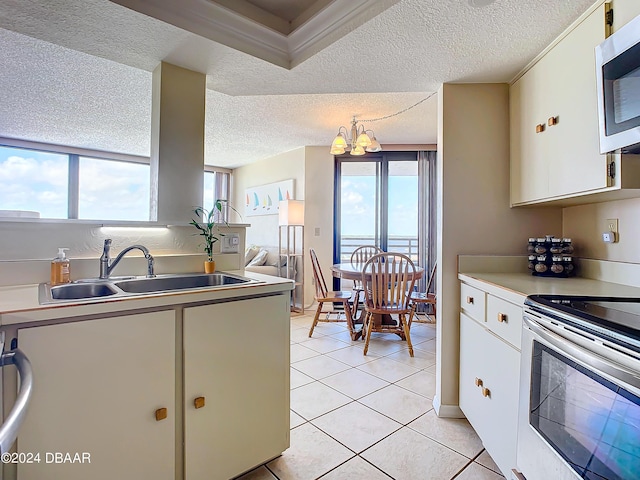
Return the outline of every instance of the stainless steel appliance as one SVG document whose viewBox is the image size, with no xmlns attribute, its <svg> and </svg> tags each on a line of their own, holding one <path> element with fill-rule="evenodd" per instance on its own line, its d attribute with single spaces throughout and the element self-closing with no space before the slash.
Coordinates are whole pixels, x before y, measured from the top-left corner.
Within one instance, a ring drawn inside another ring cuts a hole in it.
<svg viewBox="0 0 640 480">
<path fill-rule="evenodd" d="M 527 480 L 556 480 L 595 479 L 625 480 L 640 479 L 640 298 L 612 298 L 542 295 L 528 297 L 525 303 L 523 331 L 517 454 L 517 464 Z"/>
<path fill-rule="evenodd" d="M 20 387 L 14 404 L 11 410 L 0 427 L 0 454 L 4 454 L 10 450 L 17 437 L 19 429 L 26 415 L 29 402 L 32 394 L 33 384 L 33 375 L 30 361 L 24 353 L 16 347 L 11 350 L 0 355 L 0 368 L 11 365 L 16 366 L 20 380 Z M 4 350 L 5 333 L 0 331 L 0 352 Z"/>
<path fill-rule="evenodd" d="M 600 153 L 605 153 L 620 149 L 626 153 L 640 153 L 640 15 L 621 28 L 596 48 L 596 66 L 600 143 Z"/>
</svg>

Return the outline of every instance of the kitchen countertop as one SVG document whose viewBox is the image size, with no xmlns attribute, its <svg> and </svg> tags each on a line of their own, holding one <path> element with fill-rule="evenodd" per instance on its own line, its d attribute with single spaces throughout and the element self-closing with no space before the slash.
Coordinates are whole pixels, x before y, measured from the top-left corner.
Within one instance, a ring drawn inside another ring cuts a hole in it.
<svg viewBox="0 0 640 480">
<path fill-rule="evenodd" d="M 538 294 L 581 295 L 604 296 L 640 297 L 640 288 L 621 284 L 580 277 L 564 278 L 540 277 L 525 273 L 496 273 L 468 272 L 466 273 L 459 273 L 458 278 L 469 285 L 474 286 L 511 302 L 522 305 L 527 295 Z"/>
<path fill-rule="evenodd" d="M 178 290 L 174 291 L 114 298 L 105 297 L 91 300 L 90 302 L 83 301 L 41 305 L 38 300 L 38 284 L 0 287 L 0 325 L 5 325 L 61 319 L 69 317 L 80 317 L 151 308 L 166 307 L 183 304 L 215 301 L 223 299 L 256 296 L 291 290 L 293 286 L 292 280 L 241 270 L 225 272 L 246 277 L 261 282 L 244 285 L 231 285 L 222 287 L 200 288 L 196 290 Z"/>
</svg>

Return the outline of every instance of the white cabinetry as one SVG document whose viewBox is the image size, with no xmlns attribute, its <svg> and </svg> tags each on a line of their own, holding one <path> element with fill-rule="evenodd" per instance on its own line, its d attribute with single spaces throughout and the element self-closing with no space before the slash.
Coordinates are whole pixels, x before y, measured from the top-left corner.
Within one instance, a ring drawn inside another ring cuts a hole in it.
<svg viewBox="0 0 640 480">
<path fill-rule="evenodd" d="M 604 5 L 598 7 L 552 48 L 527 72 L 510 87 L 511 152 L 511 204 L 515 206 L 553 201 L 560 203 L 580 203 L 574 197 L 586 196 L 584 202 L 595 202 L 594 193 L 599 193 L 603 200 L 628 196 L 640 196 L 638 177 L 638 156 L 603 155 L 599 153 L 598 136 L 598 123 L 594 48 L 605 39 Z"/>
<path fill-rule="evenodd" d="M 153 312 L 138 313 L 134 310 L 117 316 L 102 314 L 45 326 L 22 327 L 17 330 L 18 345 L 31 360 L 34 374 L 33 397 L 17 440 L 18 453 L 40 453 L 41 463 L 4 465 L 1 478 L 7 480 L 116 480 L 195 480 L 232 478 L 279 455 L 289 447 L 289 402 L 290 292 L 286 290 L 262 296 L 172 306 Z M 90 463 L 47 463 L 46 452 L 69 454 L 89 455 Z M 15 389 L 15 377 L 4 379 L 5 388 Z"/>
<path fill-rule="evenodd" d="M 33 396 L 25 421 L 20 430 L 17 444 L 19 452 L 40 453 L 40 463 L 18 465 L 17 475 L 20 480 L 85 480 L 140 479 L 169 480 L 175 478 L 175 311 L 157 312 L 22 329 L 18 333 L 19 345 L 31 361 L 34 374 Z M 86 453 L 90 454 L 90 463 L 47 463 L 46 453 Z M 156 410 L 166 408 L 166 418 L 156 421 Z"/>
<path fill-rule="evenodd" d="M 185 475 L 187 480 L 211 478 L 222 479 L 230 478 L 281 454 L 289 445 L 289 295 L 280 294 L 275 296 L 187 308 L 184 311 L 184 373 L 185 431 Z"/>
<path fill-rule="evenodd" d="M 472 286 L 462 283 L 461 288 L 460 340 L 460 407 L 482 441 L 485 447 L 503 473 L 507 475 L 516 465 L 517 420 L 520 353 L 519 349 L 522 320 L 522 307 L 506 301 Z"/>
</svg>

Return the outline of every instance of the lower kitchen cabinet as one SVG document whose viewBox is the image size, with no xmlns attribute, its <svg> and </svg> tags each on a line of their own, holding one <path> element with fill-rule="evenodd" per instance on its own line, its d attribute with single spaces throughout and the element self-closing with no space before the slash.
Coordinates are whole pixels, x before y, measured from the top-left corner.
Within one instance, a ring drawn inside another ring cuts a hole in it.
<svg viewBox="0 0 640 480">
<path fill-rule="evenodd" d="M 289 352 L 290 348 L 289 295 L 276 296 L 193 307 L 184 309 L 184 388 L 185 476 L 186 480 L 228 479 L 281 454 L 289 445 Z"/>
<path fill-rule="evenodd" d="M 21 329 L 18 333 L 19 346 L 31 360 L 34 376 L 33 396 L 17 442 L 18 452 L 40 455 L 40 463 L 17 464 L 17 479 L 22 480 L 86 480 L 141 479 L 170 480 L 175 478 L 175 418 L 175 310 L 156 312 Z M 58 454 L 71 454 L 67 459 L 74 460 L 76 452 L 81 460 L 90 457 L 90 462 L 56 463 L 56 459 L 65 459 Z M 5 479 L 14 477 L 15 473 L 6 470 L 13 465 L 5 465 Z"/>
<path fill-rule="evenodd" d="M 98 318 L 89 318 L 51 325 L 18 328 L 18 344 L 32 363 L 34 382 L 32 399 L 17 439 L 17 452 L 25 454 L 39 454 L 40 463 L 4 464 L 1 478 L 8 480 L 141 480 L 222 480 L 232 478 L 279 455 L 289 447 L 289 405 L 290 295 L 288 290 L 278 294 L 190 306 L 177 304 L 166 310 Z M 5 378 L 4 387 L 15 389 L 15 380 Z"/>
<path fill-rule="evenodd" d="M 487 321 L 485 311 L 477 312 L 475 317 L 471 318 L 468 308 L 464 310 L 467 294 L 462 297 L 463 309 L 460 315 L 460 408 L 481 439 L 484 446 L 505 476 L 516 466 L 517 417 L 520 361 L 520 351 L 502 337 L 503 333 L 521 323 L 522 308 L 487 294 L 487 306 L 496 305 L 496 318 L 501 319 L 492 324 L 491 318 Z"/>
</svg>

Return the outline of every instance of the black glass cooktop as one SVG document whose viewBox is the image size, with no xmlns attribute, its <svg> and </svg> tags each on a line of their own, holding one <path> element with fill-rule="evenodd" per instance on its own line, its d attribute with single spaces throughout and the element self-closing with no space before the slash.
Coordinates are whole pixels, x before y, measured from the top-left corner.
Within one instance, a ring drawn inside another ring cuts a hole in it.
<svg viewBox="0 0 640 480">
<path fill-rule="evenodd" d="M 623 342 L 625 346 L 633 345 L 636 351 L 640 351 L 640 298 L 549 295 L 531 295 L 525 300 L 525 304 L 534 310 L 552 317 L 561 322 L 602 337 L 614 340 L 618 343 Z"/>
</svg>

